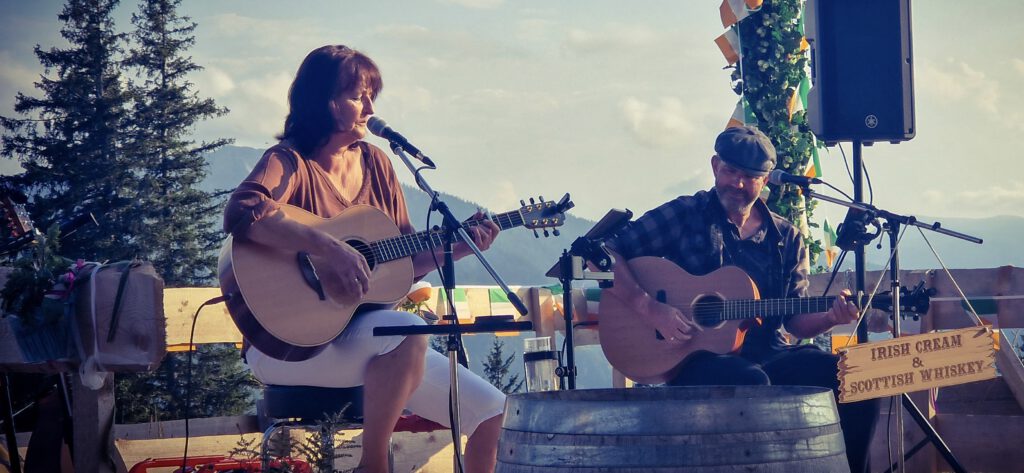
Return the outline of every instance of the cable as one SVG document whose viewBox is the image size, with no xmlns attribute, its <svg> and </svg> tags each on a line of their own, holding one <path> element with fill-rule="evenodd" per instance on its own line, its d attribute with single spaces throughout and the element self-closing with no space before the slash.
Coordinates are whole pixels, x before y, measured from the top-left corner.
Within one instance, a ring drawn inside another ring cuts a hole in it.
<svg viewBox="0 0 1024 473">
<path fill-rule="evenodd" d="M 444 272 L 438 259 L 433 240 L 429 234 L 431 228 L 430 224 L 430 220 L 434 205 L 438 198 L 437 192 L 431 197 L 431 203 L 427 210 L 426 220 L 427 238 L 429 250 L 440 280 L 442 285 L 442 294 L 447 284 Z M 448 306 L 448 314 L 451 318 L 450 323 L 458 324 L 458 318 L 454 303 L 454 290 L 452 295 L 445 294 L 446 302 Z M 453 405 L 454 393 L 451 388 L 453 380 L 449 380 L 448 406 L 449 424 L 455 426 Z M 457 454 L 455 457 L 458 464 L 458 468 L 460 472 L 465 472 L 462 456 Z M 462 440 L 455 437 L 455 429 L 451 430 L 453 445 Z M 416 170 L 417 179 L 419 174 L 426 167 L 422 167 Z M 446 352 L 450 352 L 450 347 L 446 347 Z M 458 376 L 458 368 L 454 376 Z"/>
<path fill-rule="evenodd" d="M 861 166 L 867 183 L 869 196 L 868 205 L 873 205 L 873 188 L 869 172 L 867 166 L 862 162 Z"/>
<path fill-rule="evenodd" d="M 828 283 L 826 287 L 823 292 L 822 296 L 827 296 L 831 286 L 835 279 L 848 252 L 848 250 L 843 250 L 837 258 L 837 259 Z"/>
<path fill-rule="evenodd" d="M 838 146 L 841 153 L 847 173 L 851 183 L 854 181 L 853 175 L 846 155 L 841 143 Z"/>
<path fill-rule="evenodd" d="M 893 467 L 892 440 L 892 431 L 891 424 L 893 417 L 893 413 L 896 395 L 889 398 L 889 410 L 887 416 L 886 434 L 887 442 L 888 471 L 893 471 Z M 901 431 L 900 435 L 902 435 Z"/>
<path fill-rule="evenodd" d="M 189 429 L 190 407 L 192 387 L 192 359 L 194 335 L 196 324 L 199 314 L 204 307 L 210 305 L 228 301 L 233 297 L 234 293 L 227 293 L 227 294 L 207 300 L 198 307 L 193 317 L 190 332 L 187 357 L 186 376 L 185 419 L 185 432 L 184 447 L 181 470 L 183 472 L 187 471 L 187 458 L 190 432 Z"/>
<path fill-rule="evenodd" d="M 845 192 L 829 183 L 825 181 L 822 181 L 822 183 L 839 193 L 849 200 L 852 201 L 855 200 Z"/>
</svg>

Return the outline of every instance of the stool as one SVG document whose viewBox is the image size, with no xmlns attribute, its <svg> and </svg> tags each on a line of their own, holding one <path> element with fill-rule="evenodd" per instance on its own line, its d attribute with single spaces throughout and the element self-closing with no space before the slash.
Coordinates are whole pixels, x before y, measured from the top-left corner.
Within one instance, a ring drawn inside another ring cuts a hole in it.
<svg viewBox="0 0 1024 473">
<path fill-rule="evenodd" d="M 267 471 L 270 458 L 269 451 L 269 439 L 279 430 L 286 427 L 312 427 L 319 421 L 343 410 L 341 429 L 361 428 L 363 419 L 363 387 L 332 388 L 326 387 L 304 386 L 266 385 L 263 391 L 263 399 L 258 404 L 260 419 L 274 419 L 265 430 L 261 446 L 261 460 L 263 464 L 263 471 Z M 403 415 L 397 421 L 394 432 L 427 432 L 448 429 L 442 425 L 415 415 Z M 324 451 L 333 451 L 333 435 L 328 435 L 323 440 Z M 389 443 L 388 455 L 389 471 L 393 471 L 393 446 Z"/>
</svg>

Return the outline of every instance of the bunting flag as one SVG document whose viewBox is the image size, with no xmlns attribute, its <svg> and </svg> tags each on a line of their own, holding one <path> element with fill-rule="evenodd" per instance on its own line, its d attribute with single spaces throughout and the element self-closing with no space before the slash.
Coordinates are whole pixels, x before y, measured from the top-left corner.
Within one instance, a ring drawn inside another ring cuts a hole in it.
<svg viewBox="0 0 1024 473">
<path fill-rule="evenodd" d="M 719 36 L 714 41 L 721 51 L 729 66 L 738 62 L 740 57 L 740 47 L 739 38 L 735 28 L 729 28 L 726 32 Z"/>
<path fill-rule="evenodd" d="M 720 14 L 723 27 L 727 28 L 741 21 L 747 17 L 751 11 L 756 11 L 762 6 L 762 0 L 723 0 L 720 6 Z"/>
<path fill-rule="evenodd" d="M 835 231 L 830 224 L 827 217 L 823 219 L 824 247 L 824 251 L 828 268 L 831 270 L 835 259 L 839 253 L 839 249 L 836 245 L 837 236 Z"/>
<path fill-rule="evenodd" d="M 800 111 L 805 110 L 804 104 L 800 99 L 800 88 L 795 88 L 791 90 L 790 97 L 787 104 L 789 121 L 792 122 L 794 114 Z"/>
<path fill-rule="evenodd" d="M 805 22 L 804 18 L 806 13 L 806 5 L 801 5 L 800 9 L 800 13 L 798 17 L 798 22 L 797 26 L 799 30 L 802 35 L 800 44 L 799 49 L 800 52 L 805 52 L 810 49 L 806 37 Z"/>
<path fill-rule="evenodd" d="M 822 177 L 821 167 L 820 165 L 818 148 L 820 146 L 812 134 L 813 141 L 811 150 L 812 158 L 807 167 L 804 174 L 805 177 L 814 178 L 818 178 Z"/>
<path fill-rule="evenodd" d="M 810 231 L 807 216 L 807 203 L 804 195 L 801 191 L 798 195 L 798 204 L 799 212 L 798 229 L 803 237 L 808 238 Z"/>
<path fill-rule="evenodd" d="M 453 291 L 454 306 L 460 320 L 470 320 L 474 319 L 465 288 L 456 287 Z M 436 314 L 442 316 L 449 314 L 447 298 L 443 288 L 439 287 L 438 290 L 437 304 L 435 310 Z"/>
<path fill-rule="evenodd" d="M 799 111 L 804 111 L 807 109 L 808 101 L 808 96 L 811 86 L 808 76 L 805 73 L 801 80 L 800 84 L 795 88 L 791 90 L 791 94 L 788 102 L 789 120 L 792 121 L 793 115 Z"/>
<path fill-rule="evenodd" d="M 747 124 L 752 124 L 756 123 L 756 119 L 746 100 L 741 97 L 738 102 L 731 117 L 728 122 L 726 128 L 739 127 L 743 126 Z"/>
<path fill-rule="evenodd" d="M 490 315 L 511 315 L 515 318 L 518 314 L 514 306 L 510 301 L 507 294 L 500 288 L 488 288 L 488 296 L 490 304 Z M 503 331 L 495 332 L 495 336 L 518 336 L 521 332 Z"/>
</svg>

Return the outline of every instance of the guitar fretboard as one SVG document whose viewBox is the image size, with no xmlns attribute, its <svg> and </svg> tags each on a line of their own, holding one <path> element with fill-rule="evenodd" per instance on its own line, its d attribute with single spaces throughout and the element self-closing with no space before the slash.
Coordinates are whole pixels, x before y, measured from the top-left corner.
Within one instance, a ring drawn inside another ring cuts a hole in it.
<svg viewBox="0 0 1024 473">
<path fill-rule="evenodd" d="M 721 302 L 698 305 L 694 314 L 695 318 L 713 318 L 719 320 L 739 320 L 757 317 L 770 317 L 829 311 L 837 296 L 818 297 L 771 299 L 739 300 L 728 300 Z"/>
<path fill-rule="evenodd" d="M 419 232 L 376 241 L 369 244 L 370 250 L 375 261 L 380 262 L 386 262 L 410 256 L 434 248 L 440 248 L 443 244 L 443 232 L 439 229 L 427 230 Z M 487 217 L 487 219 L 493 222 L 502 230 L 513 228 L 525 224 L 519 211 L 511 211 Z M 469 221 L 461 225 L 467 230 L 482 223 L 481 221 Z M 462 241 L 461 234 L 455 233 L 456 239 Z"/>
</svg>

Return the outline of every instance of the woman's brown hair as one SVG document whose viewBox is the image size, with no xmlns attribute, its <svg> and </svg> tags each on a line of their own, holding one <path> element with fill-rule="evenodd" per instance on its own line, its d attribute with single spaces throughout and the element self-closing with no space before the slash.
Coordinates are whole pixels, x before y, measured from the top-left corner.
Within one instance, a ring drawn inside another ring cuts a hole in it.
<svg viewBox="0 0 1024 473">
<path fill-rule="evenodd" d="M 289 113 L 286 119 L 283 132 L 276 138 L 289 140 L 303 156 L 309 156 L 328 141 L 330 134 L 337 128 L 331 109 L 331 103 L 342 93 L 362 84 L 370 88 L 373 98 L 378 95 L 383 85 L 377 65 L 366 55 L 343 45 L 328 45 L 316 49 L 309 53 L 303 61 L 289 90 Z"/>
</svg>

